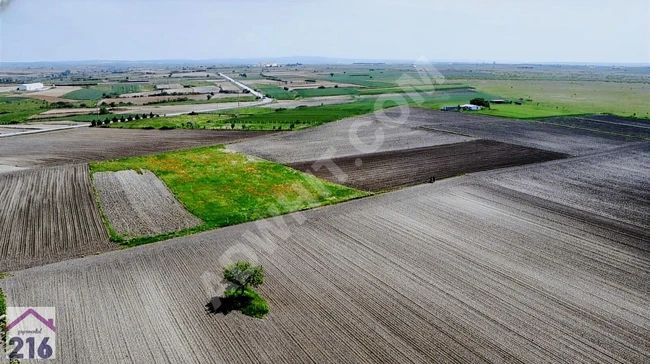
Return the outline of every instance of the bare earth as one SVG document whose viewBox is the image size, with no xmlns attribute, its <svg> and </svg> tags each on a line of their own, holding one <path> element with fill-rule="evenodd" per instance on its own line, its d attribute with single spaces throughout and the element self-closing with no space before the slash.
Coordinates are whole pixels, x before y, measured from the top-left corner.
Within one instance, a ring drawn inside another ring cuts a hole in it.
<svg viewBox="0 0 650 364">
<path fill-rule="evenodd" d="M 327 168 L 313 169 L 317 161 L 304 162 L 289 164 L 292 168 L 313 174 L 322 178 L 366 191 L 379 191 L 431 182 L 432 180 L 453 177 L 463 174 L 548 161 L 568 157 L 563 154 L 487 140 L 474 140 L 474 141 L 420 148 L 367 154 L 360 156 L 345 157 L 331 160 L 345 173 L 345 181 Z"/>
<path fill-rule="evenodd" d="M 585 155 L 633 143 L 639 141 L 620 136 L 579 129 L 562 127 L 534 122 L 528 122 L 475 114 L 437 111 L 417 108 L 411 108 L 406 124 L 432 130 L 452 132 L 482 138 L 574 155 Z M 398 108 L 387 111 L 387 115 L 394 117 L 400 115 Z"/>
<path fill-rule="evenodd" d="M 97 208 L 87 165 L 76 165 L 0 174 L 0 199 L 2 203 L 0 211 L 0 271 L 7 271 L 76 257 L 101 251 L 113 250 L 117 247 L 109 241 L 108 235 Z"/>
<path fill-rule="evenodd" d="M 229 131 L 195 130 L 135 130 L 104 128 L 80 128 L 76 129 L 13 137 L 3 138 L 0 144 L 0 165 L 6 165 L 18 167 L 31 167 L 46 166 L 113 159 L 123 157 L 143 155 L 202 146 L 222 144 L 265 135 L 270 132 L 261 132 L 234 130 Z"/>
<path fill-rule="evenodd" d="M 143 170 L 141 174 L 131 170 L 126 171 L 95 173 L 93 177 L 95 187 L 99 195 L 102 208 L 110 223 L 117 233 L 123 236 L 136 237 L 162 234 L 190 228 L 201 224 L 201 220 L 189 213 L 176 199 L 166 185 L 150 171 Z"/>
<path fill-rule="evenodd" d="M 376 120 L 372 115 L 341 120 L 316 127 L 295 132 L 268 136 L 256 141 L 236 143 L 227 147 L 232 150 L 283 163 L 292 163 L 310 161 L 328 158 L 338 158 L 380 152 L 400 150 L 456 143 L 473 140 L 475 138 L 444 132 L 432 131 L 386 123 Z"/>
<path fill-rule="evenodd" d="M 529 194 L 526 180 L 509 182 L 520 190 L 501 187 L 477 175 L 428 184 L 361 200 L 265 221 L 278 227 L 262 234 L 259 221 L 124 251 L 114 252 L 22 271 L 0 282 L 11 306 L 57 306 L 57 362 L 112 363 L 241 363 L 248 362 L 287 363 L 327 362 L 384 363 L 479 362 L 546 363 L 550 362 L 639 363 L 650 362 L 650 234 L 647 229 L 609 219 L 604 213 L 585 213 L 581 206 L 589 203 L 589 197 L 561 204 Z M 268 276 L 259 290 L 272 309 L 265 320 L 255 320 L 234 312 L 226 316 L 207 314 L 204 307 L 220 290 L 218 283 L 223 264 L 242 257 L 223 254 L 237 243 L 252 249 Z M 617 177 L 648 164 L 646 155 L 642 161 L 611 168 Z M 588 183 L 598 185 L 611 177 L 594 176 Z M 246 232 L 261 236 L 256 244 L 242 236 Z"/>
</svg>

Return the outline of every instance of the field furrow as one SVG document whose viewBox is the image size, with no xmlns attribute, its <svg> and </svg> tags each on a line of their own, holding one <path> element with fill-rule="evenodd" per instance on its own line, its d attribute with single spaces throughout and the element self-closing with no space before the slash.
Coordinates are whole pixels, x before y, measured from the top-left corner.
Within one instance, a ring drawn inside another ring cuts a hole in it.
<svg viewBox="0 0 650 364">
<path fill-rule="evenodd" d="M 0 251 L 0 271 L 5 271 L 32 266 L 114 249 L 115 245 L 109 242 L 107 233 L 97 208 L 87 165 L 68 166 L 0 174 Z"/>
</svg>

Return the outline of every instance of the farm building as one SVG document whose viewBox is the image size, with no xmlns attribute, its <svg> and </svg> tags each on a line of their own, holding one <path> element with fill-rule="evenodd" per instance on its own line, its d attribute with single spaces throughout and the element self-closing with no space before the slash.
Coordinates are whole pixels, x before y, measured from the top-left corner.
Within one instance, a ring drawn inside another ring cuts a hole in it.
<svg viewBox="0 0 650 364">
<path fill-rule="evenodd" d="M 476 105 L 470 104 L 465 104 L 460 106 L 462 110 L 477 111 L 481 109 L 481 107 Z"/>
<path fill-rule="evenodd" d="M 20 91 L 34 91 L 39 90 L 44 88 L 44 85 L 41 83 L 33 83 L 29 84 L 23 84 L 18 86 L 17 90 Z"/>
<path fill-rule="evenodd" d="M 458 106 L 444 106 L 439 109 L 442 111 L 454 111 L 458 110 Z"/>
</svg>

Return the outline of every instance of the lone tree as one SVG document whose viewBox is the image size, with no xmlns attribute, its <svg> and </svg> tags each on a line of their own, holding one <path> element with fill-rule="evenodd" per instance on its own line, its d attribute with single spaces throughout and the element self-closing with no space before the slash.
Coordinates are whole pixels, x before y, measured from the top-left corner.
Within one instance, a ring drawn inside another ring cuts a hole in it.
<svg viewBox="0 0 650 364">
<path fill-rule="evenodd" d="M 228 281 L 239 286 L 239 294 L 243 295 L 246 290 L 250 287 L 256 287 L 260 285 L 264 282 L 264 274 L 262 266 L 254 266 L 249 262 L 240 261 L 226 267 L 224 270 L 224 278 Z"/>
<path fill-rule="evenodd" d="M 470 104 L 488 108 L 490 107 L 490 105 L 489 101 L 484 99 L 485 98 L 475 98 L 471 100 L 470 99 Z"/>
</svg>

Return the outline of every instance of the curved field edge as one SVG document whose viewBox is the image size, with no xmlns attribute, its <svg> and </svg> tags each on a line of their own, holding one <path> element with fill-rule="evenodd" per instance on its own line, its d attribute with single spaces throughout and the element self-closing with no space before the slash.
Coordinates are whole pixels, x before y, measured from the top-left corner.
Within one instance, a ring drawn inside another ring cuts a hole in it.
<svg viewBox="0 0 650 364">
<path fill-rule="evenodd" d="M 192 214 L 204 222 L 195 227 L 174 232 L 130 239 L 116 233 L 102 212 L 104 222 L 109 232 L 111 240 L 127 247 L 140 245 L 265 218 L 337 203 L 370 195 L 369 193 L 322 180 L 308 174 L 294 170 L 286 166 L 236 153 L 226 151 L 223 145 L 219 145 L 148 156 L 98 162 L 89 164 L 91 175 L 100 172 L 116 172 L 131 169 L 137 171 L 145 169 L 152 172 L 165 183 L 176 199 Z"/>
</svg>

